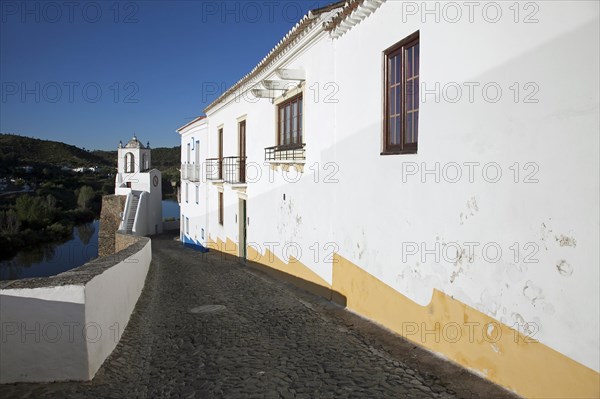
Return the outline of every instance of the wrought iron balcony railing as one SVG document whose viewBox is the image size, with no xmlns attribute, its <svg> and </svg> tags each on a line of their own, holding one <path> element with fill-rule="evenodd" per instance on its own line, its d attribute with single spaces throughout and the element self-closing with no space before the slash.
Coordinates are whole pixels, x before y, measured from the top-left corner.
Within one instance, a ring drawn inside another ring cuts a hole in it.
<svg viewBox="0 0 600 399">
<path fill-rule="evenodd" d="M 305 144 L 291 144 L 289 145 L 281 145 L 269 147 L 265 148 L 265 161 L 305 161 Z"/>
<path fill-rule="evenodd" d="M 201 171 L 201 167 L 200 165 L 190 164 L 182 164 L 181 167 L 181 176 L 182 180 L 187 180 L 191 181 L 196 182 L 200 181 Z"/>
<path fill-rule="evenodd" d="M 193 182 L 197 182 L 201 181 L 201 165 L 197 165 L 193 164 L 192 166 L 191 164 L 191 173 L 189 179 L 189 180 Z"/>
<path fill-rule="evenodd" d="M 223 158 L 207 158 L 205 165 L 205 172 L 206 180 L 223 180 Z"/>
<path fill-rule="evenodd" d="M 226 183 L 235 184 L 242 184 L 246 183 L 246 157 L 236 156 L 222 158 L 223 162 L 224 174 L 223 179 Z"/>
<path fill-rule="evenodd" d="M 183 163 L 181 165 L 181 179 L 184 180 L 188 180 L 189 170 L 188 166 L 190 166 L 189 164 Z"/>
</svg>

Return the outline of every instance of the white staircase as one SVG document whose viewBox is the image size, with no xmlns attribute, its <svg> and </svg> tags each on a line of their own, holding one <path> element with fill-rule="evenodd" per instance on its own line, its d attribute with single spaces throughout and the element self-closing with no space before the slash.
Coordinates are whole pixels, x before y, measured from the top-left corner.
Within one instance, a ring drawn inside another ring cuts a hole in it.
<svg viewBox="0 0 600 399">
<path fill-rule="evenodd" d="M 136 213 L 137 211 L 139 200 L 140 195 L 133 192 L 131 193 L 132 195 L 131 200 L 129 205 L 128 216 L 126 223 L 126 229 L 125 229 L 127 234 L 131 234 L 134 225 Z"/>
</svg>

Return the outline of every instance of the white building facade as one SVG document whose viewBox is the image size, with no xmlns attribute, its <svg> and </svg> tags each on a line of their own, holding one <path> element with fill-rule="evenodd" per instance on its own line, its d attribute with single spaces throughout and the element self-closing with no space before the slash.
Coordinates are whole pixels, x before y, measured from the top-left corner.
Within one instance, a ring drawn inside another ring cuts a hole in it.
<svg viewBox="0 0 600 399">
<path fill-rule="evenodd" d="M 118 169 L 115 181 L 115 194 L 127 196 L 119 230 L 131 234 L 141 236 L 159 234 L 163 232 L 162 207 L 162 186 L 161 171 L 151 168 L 151 150 L 148 143 L 145 147 L 135 136 L 124 146 L 120 143 L 118 150 Z"/>
<path fill-rule="evenodd" d="M 183 244 L 202 251 L 207 251 L 208 245 L 206 230 L 208 226 L 208 212 L 207 205 L 209 201 L 208 197 L 209 193 L 205 178 L 201 174 L 203 170 L 202 165 L 209 156 L 207 144 L 208 140 L 208 120 L 204 117 L 199 117 L 177 130 L 181 135 L 181 157 L 182 165 L 181 169 L 180 206 L 181 218 L 180 237 Z"/>
<path fill-rule="evenodd" d="M 348 308 L 525 397 L 598 397 L 599 391 L 599 190 L 599 10 L 597 2 L 482 3 L 452 4 L 373 0 L 358 0 L 322 8 L 308 13 L 250 73 L 205 109 L 206 115 L 180 128 L 182 154 L 181 241 L 203 250 L 213 248 L 292 276 L 342 301 Z"/>
</svg>

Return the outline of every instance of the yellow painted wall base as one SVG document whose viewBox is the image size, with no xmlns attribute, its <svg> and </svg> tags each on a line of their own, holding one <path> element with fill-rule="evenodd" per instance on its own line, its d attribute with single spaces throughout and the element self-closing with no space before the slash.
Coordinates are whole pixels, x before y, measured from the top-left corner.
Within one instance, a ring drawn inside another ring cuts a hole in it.
<svg viewBox="0 0 600 399">
<path fill-rule="evenodd" d="M 215 242 L 209 234 L 208 240 L 207 241 L 207 245 L 209 250 L 216 250 L 232 256 L 238 256 L 238 248 L 237 244 L 228 238 L 227 238 L 225 242 L 218 238 Z"/>
<path fill-rule="evenodd" d="M 411 341 L 443 355 L 462 366 L 482 374 L 488 379 L 523 396 L 531 398 L 598 398 L 600 394 L 600 374 L 541 343 L 465 304 L 435 289 L 431 302 L 426 306 L 419 305 L 341 256 L 335 255 L 333 274 L 333 289 L 346 296 L 348 308 L 391 329 Z"/>
<path fill-rule="evenodd" d="M 329 284 L 300 261 L 293 259 L 286 263 L 267 250 L 264 256 L 249 246 L 247 250 L 248 260 L 255 262 L 325 289 L 323 292 L 334 292 L 345 298 L 347 308 L 390 329 L 409 340 L 443 356 L 522 396 L 530 398 L 600 398 L 600 374 L 545 345 L 527 336 L 521 331 L 501 323 L 479 311 L 435 289 L 431 302 L 426 306 L 420 306 L 408 298 L 338 254 L 334 256 L 332 285 Z M 216 242 L 209 239 L 214 249 L 237 256 L 237 245 L 229 239 L 224 242 L 218 238 Z"/>
</svg>

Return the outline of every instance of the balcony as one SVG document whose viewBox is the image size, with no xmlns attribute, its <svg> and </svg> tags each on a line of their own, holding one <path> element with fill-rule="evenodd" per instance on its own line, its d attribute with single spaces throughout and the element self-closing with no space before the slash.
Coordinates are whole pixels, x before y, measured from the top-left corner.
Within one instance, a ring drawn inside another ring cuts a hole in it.
<svg viewBox="0 0 600 399">
<path fill-rule="evenodd" d="M 224 174 L 223 178 L 224 182 L 231 184 L 246 184 L 246 157 L 234 156 L 232 157 L 227 157 L 223 158 L 223 164 Z"/>
<path fill-rule="evenodd" d="M 206 167 L 205 174 L 206 180 L 219 181 L 223 181 L 223 172 L 222 174 L 223 158 L 206 158 Z"/>
<path fill-rule="evenodd" d="M 181 165 L 181 179 L 184 180 L 189 180 L 189 177 L 188 177 L 191 172 L 189 167 L 191 166 L 191 165 L 183 163 Z"/>
<path fill-rule="evenodd" d="M 299 161 L 303 162 L 305 159 L 305 144 L 291 144 L 289 145 L 281 145 L 269 147 L 265 148 L 265 161 L 268 162 L 282 163 L 289 162 L 295 162 Z"/>
<path fill-rule="evenodd" d="M 182 180 L 186 180 L 194 182 L 199 182 L 201 174 L 199 173 L 201 172 L 200 165 L 190 164 L 181 164 L 181 176 Z"/>
</svg>

